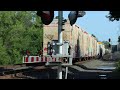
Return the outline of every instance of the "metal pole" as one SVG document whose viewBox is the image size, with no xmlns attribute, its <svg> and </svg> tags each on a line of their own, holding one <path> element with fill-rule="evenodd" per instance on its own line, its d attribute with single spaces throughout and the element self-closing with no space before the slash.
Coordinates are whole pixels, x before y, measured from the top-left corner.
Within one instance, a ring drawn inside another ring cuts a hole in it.
<svg viewBox="0 0 120 90">
<path fill-rule="evenodd" d="M 111 61 L 112 59 L 112 40 L 111 42 Z"/>
<path fill-rule="evenodd" d="M 68 67 L 66 67 L 66 70 L 65 79 L 67 79 Z"/>
<path fill-rule="evenodd" d="M 58 67 L 58 79 L 62 79 L 62 66 L 60 64 Z"/>
<path fill-rule="evenodd" d="M 58 22 L 58 43 L 62 43 L 62 22 L 63 18 L 62 20 L 63 16 L 63 11 L 58 11 L 58 17 L 59 15 Z M 62 54 L 62 45 L 60 45 L 59 48 L 59 54 Z"/>
<path fill-rule="evenodd" d="M 72 34 L 73 29 L 73 25 L 72 24 L 71 31 L 71 47 L 72 45 L 71 52 L 72 57 L 73 55 L 73 44 L 74 46 L 73 42 L 74 44 Z"/>
<path fill-rule="evenodd" d="M 63 15 L 63 11 L 58 11 L 58 18 L 59 16 L 58 21 L 58 43 L 61 43 L 62 44 L 62 23 Z M 62 66 L 60 64 L 58 67 L 58 79 L 62 79 Z M 62 54 L 62 46 L 63 45 L 59 45 L 59 54 L 63 55 Z"/>
</svg>

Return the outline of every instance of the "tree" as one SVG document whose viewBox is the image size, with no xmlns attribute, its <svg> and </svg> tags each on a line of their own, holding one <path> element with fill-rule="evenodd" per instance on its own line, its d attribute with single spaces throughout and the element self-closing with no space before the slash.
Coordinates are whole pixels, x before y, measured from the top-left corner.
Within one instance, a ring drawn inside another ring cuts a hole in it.
<svg viewBox="0 0 120 90">
<path fill-rule="evenodd" d="M 113 20 L 119 21 L 120 19 L 120 11 L 109 11 L 109 15 L 105 17 L 109 18 L 110 21 L 115 21 Z"/>
<path fill-rule="evenodd" d="M 4 47 L 2 42 L 3 42 L 1 38 L 0 39 L 0 65 L 6 65 L 10 63 L 9 59 L 10 61 L 10 58 L 6 51 L 6 48 Z"/>
<path fill-rule="evenodd" d="M 111 44 L 107 41 L 102 41 L 102 43 L 104 43 L 106 49 L 109 49 L 109 44 Z"/>
<path fill-rule="evenodd" d="M 118 42 L 120 43 L 120 35 L 118 38 Z"/>
<path fill-rule="evenodd" d="M 37 55 L 35 54 L 39 51 L 38 50 L 42 49 L 42 43 L 40 42 L 43 42 L 43 26 L 41 21 L 40 18 L 37 17 L 37 15 L 34 15 L 35 20 L 33 21 L 32 22 L 33 16 L 33 14 L 31 14 L 36 12 L 30 11 L 1 11 L 0 14 L 0 58 L 0 64 L 13 64 L 22 63 L 22 58 L 25 53 L 26 50 L 30 50 L 32 56 L 33 55 Z"/>
</svg>

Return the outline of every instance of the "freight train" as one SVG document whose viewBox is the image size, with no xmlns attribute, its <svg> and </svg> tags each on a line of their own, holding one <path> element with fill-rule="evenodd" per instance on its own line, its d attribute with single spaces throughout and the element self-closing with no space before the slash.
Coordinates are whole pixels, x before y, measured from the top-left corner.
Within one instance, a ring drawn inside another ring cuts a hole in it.
<svg viewBox="0 0 120 90">
<path fill-rule="evenodd" d="M 27 56 L 23 57 L 23 63 L 28 63 L 26 64 L 33 63 L 47 62 L 49 61 L 56 62 L 60 62 L 61 57 L 63 57 L 63 59 L 67 57 L 70 57 L 69 60 L 71 66 L 71 61 L 78 61 L 85 60 L 97 57 L 98 56 L 102 57 L 105 53 L 105 47 L 103 43 L 102 42 L 98 42 L 95 36 L 88 33 L 80 27 L 74 24 L 75 25 L 71 26 L 69 20 L 66 20 L 66 22 L 63 27 L 62 36 L 63 43 L 62 44 L 62 56 L 59 55 L 59 51 L 58 52 L 59 46 L 57 45 L 58 41 L 58 19 L 54 19 L 51 24 L 43 26 L 43 46 L 42 55 L 38 56 Z M 58 57 L 59 56 L 59 59 Z"/>
<path fill-rule="evenodd" d="M 67 21 L 63 27 L 64 30 L 62 31 L 63 41 L 63 42 L 67 42 L 69 44 L 63 45 L 62 51 L 64 55 L 67 54 L 72 55 L 74 61 L 75 60 L 84 60 L 92 58 L 94 58 L 99 55 L 100 56 L 102 57 L 105 53 L 105 47 L 103 43 L 102 42 L 98 42 L 96 37 L 95 36 L 88 33 L 80 27 L 76 25 L 71 26 L 69 20 L 65 20 Z M 59 53 L 58 51 L 58 47 L 59 46 L 55 45 L 58 41 L 58 19 L 54 19 L 51 24 L 47 25 L 44 25 L 44 29 L 43 42 L 43 55 L 47 55 L 52 53 L 50 53 L 51 51 L 51 47 L 49 47 L 51 44 L 53 52 L 51 52 L 55 55 Z"/>
</svg>

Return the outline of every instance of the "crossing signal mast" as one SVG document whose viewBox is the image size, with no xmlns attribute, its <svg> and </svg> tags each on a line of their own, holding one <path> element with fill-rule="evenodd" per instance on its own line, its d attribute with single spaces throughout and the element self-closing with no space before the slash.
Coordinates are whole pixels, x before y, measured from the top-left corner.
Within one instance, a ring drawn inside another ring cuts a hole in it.
<svg viewBox="0 0 120 90">
<path fill-rule="evenodd" d="M 58 11 L 58 38 L 59 52 L 60 55 L 63 55 L 62 50 L 62 42 L 63 44 L 62 39 L 62 32 L 64 29 L 64 27 L 63 27 L 65 24 L 66 20 L 63 20 L 63 11 Z M 37 15 L 40 16 L 43 23 L 43 24 L 48 25 L 53 21 L 54 17 L 54 11 L 37 11 Z M 78 17 L 83 17 L 86 13 L 83 11 L 71 11 L 68 16 L 68 17 L 70 21 L 70 23 L 71 27 L 74 23 L 75 25 L 75 21 L 76 22 Z M 58 79 L 62 79 L 62 68 L 61 63 L 58 67 Z M 66 75 L 67 73 L 68 69 L 67 71 L 68 67 L 66 67 Z M 70 64 L 72 63 L 71 61 Z M 66 77 L 67 79 L 67 74 Z"/>
<path fill-rule="evenodd" d="M 109 38 L 108 42 L 109 40 L 109 47 L 111 47 L 111 39 Z"/>
<path fill-rule="evenodd" d="M 112 59 L 112 43 L 110 37 L 108 41 L 109 41 L 109 46 L 111 50 L 111 61 Z"/>
</svg>

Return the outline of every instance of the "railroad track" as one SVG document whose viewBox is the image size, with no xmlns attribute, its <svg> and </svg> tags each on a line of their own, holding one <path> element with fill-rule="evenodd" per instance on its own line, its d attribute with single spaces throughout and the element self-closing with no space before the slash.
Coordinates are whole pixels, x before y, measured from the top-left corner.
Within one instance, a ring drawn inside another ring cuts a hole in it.
<svg viewBox="0 0 120 90">
<path fill-rule="evenodd" d="M 30 67 L 25 67 L 13 68 L 14 69 L 7 70 L 0 72 L 1 77 L 2 76 L 12 74 L 14 74 L 26 71 L 31 70 L 34 68 L 32 67 L 28 66 Z"/>
<path fill-rule="evenodd" d="M 8 76 L 12 78 L 22 76 L 20 75 L 24 76 L 21 74 L 26 73 L 33 72 L 37 70 L 38 69 L 43 69 L 47 68 L 43 65 L 38 65 L 40 66 L 36 65 L 27 66 L 24 64 L 18 64 L 20 65 L 16 65 L 5 67 L 6 66 L 2 67 L 3 69 L 4 70 L 0 70 L 0 78 L 4 78 L 3 77 L 5 78 L 5 76 L 9 77 Z M 23 76 L 27 78 L 31 78 L 33 77 Z M 1 68 L 1 67 L 0 66 L 0 68 Z"/>
<path fill-rule="evenodd" d="M 22 72 L 24 72 L 28 70 L 29 71 L 30 70 L 39 68 L 40 69 L 45 69 L 46 68 L 44 63 L 34 63 L 32 64 L 28 64 L 30 65 L 24 64 L 15 64 L 17 65 L 6 66 L 2 67 L 3 69 L 4 70 L 0 70 L 0 74 L 1 76 L 4 75 L 12 74 Z M 91 61 L 92 60 L 87 60 L 83 61 L 78 61 L 73 63 L 73 65 L 78 64 L 80 64 Z M 0 66 L 0 68 L 1 68 L 1 67 Z"/>
</svg>

